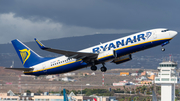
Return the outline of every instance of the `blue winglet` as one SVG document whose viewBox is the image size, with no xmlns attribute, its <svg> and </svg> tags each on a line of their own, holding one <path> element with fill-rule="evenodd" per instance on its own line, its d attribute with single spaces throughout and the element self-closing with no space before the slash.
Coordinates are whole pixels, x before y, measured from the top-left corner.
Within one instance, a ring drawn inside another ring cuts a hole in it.
<svg viewBox="0 0 180 101">
<path fill-rule="evenodd" d="M 64 101 L 69 101 L 67 96 L 66 91 L 64 88 L 63 91 Z"/>
<path fill-rule="evenodd" d="M 40 48 L 44 50 L 45 49 L 47 49 L 38 39 L 34 38 L 34 39 Z"/>
</svg>

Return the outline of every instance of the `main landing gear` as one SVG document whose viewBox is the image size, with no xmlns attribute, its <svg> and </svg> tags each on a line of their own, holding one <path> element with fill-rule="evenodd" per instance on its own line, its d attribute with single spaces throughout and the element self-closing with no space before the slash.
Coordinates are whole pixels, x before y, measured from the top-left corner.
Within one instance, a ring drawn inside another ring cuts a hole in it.
<svg viewBox="0 0 180 101">
<path fill-rule="evenodd" d="M 101 72 L 106 72 L 107 70 L 107 68 L 103 65 L 104 66 L 100 68 L 101 70 Z"/>
<path fill-rule="evenodd" d="M 103 66 L 99 69 L 101 69 L 101 72 L 106 72 L 107 70 L 107 68 L 103 65 L 106 63 L 102 63 Z"/>
<path fill-rule="evenodd" d="M 104 65 L 104 63 L 102 64 L 103 66 L 100 68 L 101 72 L 106 72 L 107 70 L 107 69 Z M 96 71 L 97 70 L 97 66 L 93 65 L 92 64 L 91 69 L 92 71 Z"/>
<path fill-rule="evenodd" d="M 97 69 L 97 66 L 93 65 L 92 67 L 91 65 L 91 70 L 94 71 L 98 70 Z"/>
<path fill-rule="evenodd" d="M 95 66 L 95 62 L 93 60 L 92 63 L 91 69 L 92 71 L 96 71 L 97 70 L 97 66 Z"/>
</svg>

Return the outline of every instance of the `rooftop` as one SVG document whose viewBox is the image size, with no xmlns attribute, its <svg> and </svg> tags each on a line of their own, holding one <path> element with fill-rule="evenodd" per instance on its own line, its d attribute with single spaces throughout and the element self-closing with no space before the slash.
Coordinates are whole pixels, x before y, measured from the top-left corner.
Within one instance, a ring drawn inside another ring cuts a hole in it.
<svg viewBox="0 0 180 101">
<path fill-rule="evenodd" d="M 166 61 L 159 63 L 160 64 L 178 64 L 176 62 L 170 61 Z"/>
</svg>

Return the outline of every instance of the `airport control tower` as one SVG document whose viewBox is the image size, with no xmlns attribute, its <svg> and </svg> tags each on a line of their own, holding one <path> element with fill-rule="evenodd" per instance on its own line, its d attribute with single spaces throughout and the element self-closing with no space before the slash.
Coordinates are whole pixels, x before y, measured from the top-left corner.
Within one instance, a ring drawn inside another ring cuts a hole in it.
<svg viewBox="0 0 180 101">
<path fill-rule="evenodd" d="M 160 84 L 161 86 L 161 101 L 175 101 L 175 84 L 180 83 L 180 81 L 178 80 L 180 80 L 177 75 L 177 71 L 178 67 L 177 68 L 177 63 L 170 61 L 166 61 L 168 62 L 164 62 L 160 63 L 158 67 L 157 68 L 159 72 L 157 77 L 155 77 L 155 83 Z"/>
</svg>

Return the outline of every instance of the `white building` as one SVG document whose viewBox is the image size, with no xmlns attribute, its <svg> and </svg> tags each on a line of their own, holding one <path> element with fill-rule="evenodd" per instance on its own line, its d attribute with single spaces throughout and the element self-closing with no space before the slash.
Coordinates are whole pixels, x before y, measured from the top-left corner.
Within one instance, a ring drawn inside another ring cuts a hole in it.
<svg viewBox="0 0 180 101">
<path fill-rule="evenodd" d="M 66 77 L 60 79 L 63 81 L 70 82 L 74 82 L 76 80 Z"/>
<path fill-rule="evenodd" d="M 92 72 L 91 75 L 95 76 L 95 72 Z"/>
<path fill-rule="evenodd" d="M 74 73 L 64 73 L 63 76 L 74 76 L 76 74 Z"/>
<path fill-rule="evenodd" d="M 147 75 L 155 75 L 155 73 L 151 71 L 147 71 L 147 73 L 146 71 Z"/>
<path fill-rule="evenodd" d="M 158 65 L 160 66 L 156 68 L 159 70 L 158 77 L 155 77 L 155 83 L 160 84 L 161 86 L 161 101 L 175 101 L 175 84 L 180 83 L 179 78 L 177 76 L 177 72 L 176 72 L 178 68 L 177 65 L 177 63 L 170 61 L 166 62 L 163 62 Z"/>
<path fill-rule="evenodd" d="M 127 80 L 122 80 L 124 81 L 120 81 L 117 83 L 113 83 L 113 86 L 118 86 L 131 85 L 135 85 L 135 83 L 126 81 Z"/>
<path fill-rule="evenodd" d="M 138 73 L 131 73 L 131 76 L 138 76 Z"/>
<path fill-rule="evenodd" d="M 148 80 L 147 77 L 143 76 L 140 77 L 135 79 L 139 81 Z"/>
<path fill-rule="evenodd" d="M 48 75 L 47 74 L 46 79 L 51 79 L 57 77 L 54 75 Z"/>
</svg>

